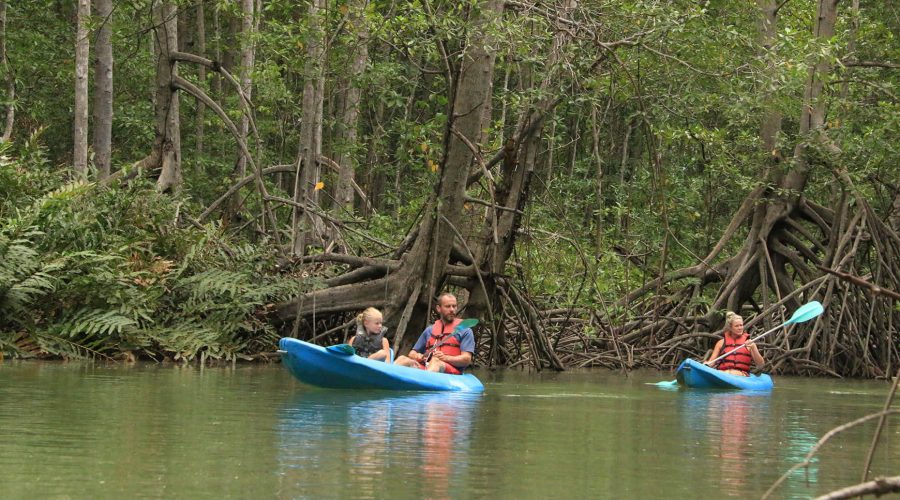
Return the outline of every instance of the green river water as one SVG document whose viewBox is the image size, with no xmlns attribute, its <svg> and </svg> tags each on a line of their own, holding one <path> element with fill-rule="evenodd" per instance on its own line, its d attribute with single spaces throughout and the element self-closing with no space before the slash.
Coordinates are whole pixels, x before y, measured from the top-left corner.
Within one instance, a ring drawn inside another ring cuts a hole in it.
<svg viewBox="0 0 900 500">
<path fill-rule="evenodd" d="M 179 367 L 140 364 L 136 366 L 8 361 L 0 365 L 0 498 L 642 498 L 759 497 L 781 474 L 804 457 L 817 440 L 834 427 L 881 409 L 889 386 L 886 382 L 778 377 L 772 394 L 664 390 L 648 384 L 673 376 L 654 372 L 619 373 L 602 370 L 547 373 L 474 371 L 485 384 L 485 394 L 472 397 L 442 393 L 400 393 L 314 389 L 297 382 L 278 364 L 215 368 Z M 836 436 L 824 446 L 807 472 L 797 471 L 777 492 L 775 498 L 809 498 L 859 481 L 876 420 Z M 895 415 L 883 433 L 870 477 L 900 474 L 900 426 Z"/>
</svg>

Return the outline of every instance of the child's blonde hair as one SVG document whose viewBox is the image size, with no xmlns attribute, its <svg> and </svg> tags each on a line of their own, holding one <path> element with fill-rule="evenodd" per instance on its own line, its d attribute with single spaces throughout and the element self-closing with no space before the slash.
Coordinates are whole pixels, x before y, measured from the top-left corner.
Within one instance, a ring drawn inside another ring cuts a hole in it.
<svg viewBox="0 0 900 500">
<path fill-rule="evenodd" d="M 737 314 L 732 311 L 727 311 L 725 315 L 725 326 L 726 330 L 730 330 L 734 321 L 737 319 L 743 320 L 742 316 Z"/>
<path fill-rule="evenodd" d="M 377 309 L 373 307 L 367 307 L 363 312 L 358 315 L 356 319 L 357 325 L 363 325 L 365 320 L 370 320 L 376 318 L 383 318 L 382 313 Z"/>
</svg>

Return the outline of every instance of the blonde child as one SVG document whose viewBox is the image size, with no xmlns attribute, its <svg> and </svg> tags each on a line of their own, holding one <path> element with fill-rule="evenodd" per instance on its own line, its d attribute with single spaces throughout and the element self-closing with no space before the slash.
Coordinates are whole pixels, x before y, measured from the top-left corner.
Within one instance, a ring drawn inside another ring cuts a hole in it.
<svg viewBox="0 0 900 500">
<path fill-rule="evenodd" d="M 382 325 L 383 321 L 382 313 L 377 309 L 370 307 L 357 316 L 357 333 L 347 342 L 352 345 L 358 355 L 371 359 L 389 362 L 390 345 L 384 334 L 386 330 Z"/>
</svg>

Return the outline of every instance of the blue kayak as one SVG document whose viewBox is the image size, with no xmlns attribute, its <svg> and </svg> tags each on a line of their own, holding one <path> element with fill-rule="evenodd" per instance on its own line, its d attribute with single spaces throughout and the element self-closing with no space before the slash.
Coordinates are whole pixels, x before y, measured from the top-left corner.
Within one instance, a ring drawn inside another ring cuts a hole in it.
<svg viewBox="0 0 900 500">
<path fill-rule="evenodd" d="M 482 392 L 484 388 L 482 383 L 472 374 L 454 375 L 432 372 L 373 360 L 316 345 L 292 338 L 282 338 L 278 344 L 282 353 L 282 364 L 298 379 L 303 383 L 326 388 L 407 390 L 420 391 L 451 391 Z"/>
<path fill-rule="evenodd" d="M 692 359 L 686 359 L 679 367 L 676 372 L 676 378 L 679 385 L 694 388 L 721 389 L 762 390 L 771 390 L 774 384 L 770 376 L 766 374 L 743 376 L 733 375 L 698 362 Z"/>
</svg>

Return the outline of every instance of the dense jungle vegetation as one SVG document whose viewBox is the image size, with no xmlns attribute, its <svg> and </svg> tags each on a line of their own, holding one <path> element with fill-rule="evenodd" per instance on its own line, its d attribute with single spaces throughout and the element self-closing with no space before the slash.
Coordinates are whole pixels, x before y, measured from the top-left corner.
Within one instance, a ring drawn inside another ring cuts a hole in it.
<svg viewBox="0 0 900 500">
<path fill-rule="evenodd" d="M 755 333 L 776 327 L 803 303 L 819 299 L 827 309 L 816 321 L 783 330 L 761 342 L 771 372 L 887 378 L 900 368 L 900 202 L 898 68 L 900 64 L 900 11 L 894 1 L 822 0 L 593 1 L 467 0 L 32 0 L 0 3 L 0 42 L 3 136 L 0 145 L 0 350 L 5 356 L 198 361 L 267 358 L 280 335 L 340 343 L 352 329 L 354 315 L 369 305 L 384 309 L 395 347 L 408 348 L 423 329 L 438 291 L 453 290 L 465 300 L 464 316 L 479 318 L 477 365 L 539 368 L 668 366 L 705 353 L 719 336 L 725 310 L 741 311 Z"/>
</svg>

